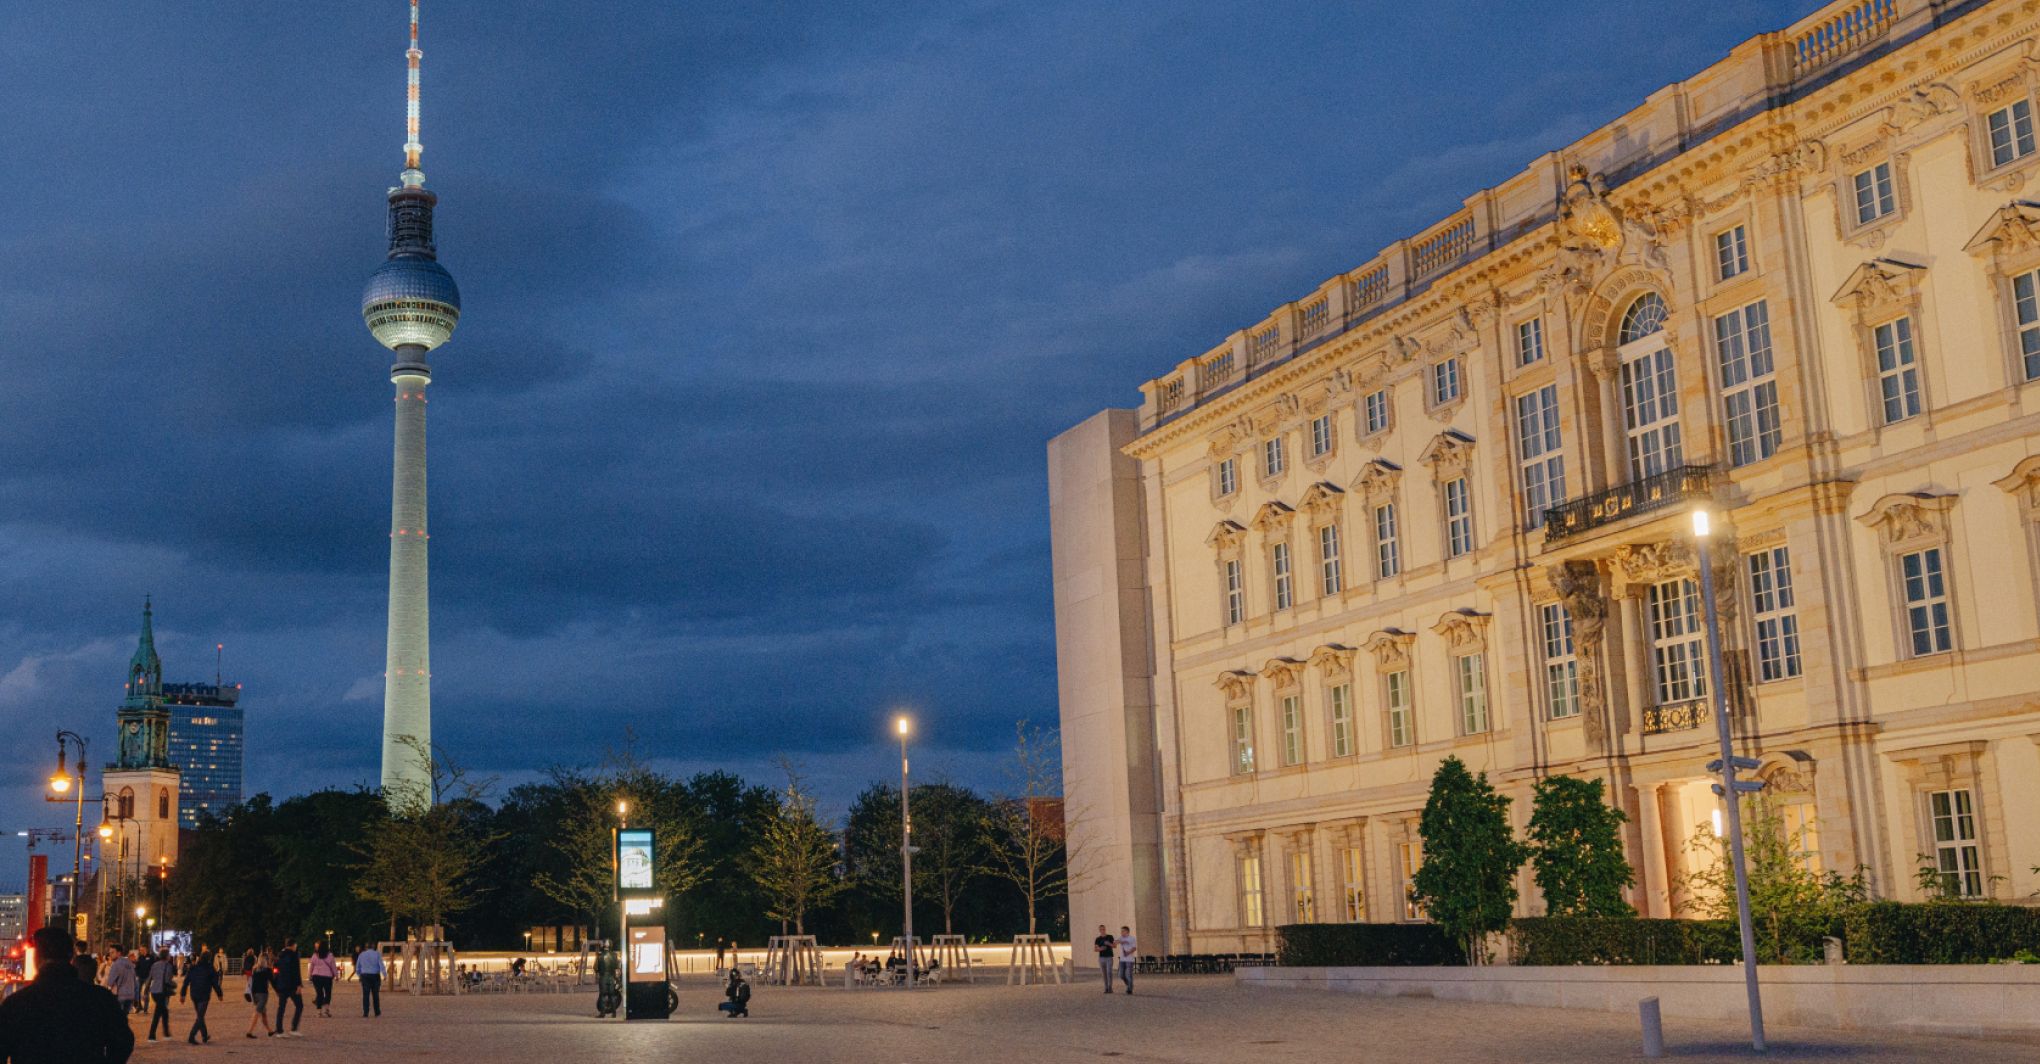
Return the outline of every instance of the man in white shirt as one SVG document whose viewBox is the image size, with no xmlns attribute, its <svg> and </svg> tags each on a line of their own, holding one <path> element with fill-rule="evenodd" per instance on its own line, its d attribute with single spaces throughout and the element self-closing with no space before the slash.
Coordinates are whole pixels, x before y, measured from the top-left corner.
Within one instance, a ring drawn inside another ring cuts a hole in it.
<svg viewBox="0 0 2040 1064">
<path fill-rule="evenodd" d="M 1133 993 L 1132 976 L 1137 957 L 1137 940 L 1128 927 L 1122 925 L 1118 939 L 1118 963 L 1119 975 L 1125 986 L 1125 993 L 1129 995 Z"/>
<path fill-rule="evenodd" d="M 363 1014 L 365 1018 L 370 1016 L 372 1007 L 374 1016 L 380 1017 L 380 985 L 385 969 L 384 959 L 378 950 L 372 945 L 363 949 L 355 958 L 354 971 L 361 984 L 362 992 Z"/>
</svg>

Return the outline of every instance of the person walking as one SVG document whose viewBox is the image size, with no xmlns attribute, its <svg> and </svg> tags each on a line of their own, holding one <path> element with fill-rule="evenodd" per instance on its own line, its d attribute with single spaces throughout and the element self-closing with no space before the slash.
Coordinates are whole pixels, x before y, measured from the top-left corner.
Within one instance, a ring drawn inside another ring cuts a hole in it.
<svg viewBox="0 0 2040 1064">
<path fill-rule="evenodd" d="M 379 987 L 385 970 L 384 959 L 377 948 L 371 945 L 363 948 L 356 957 L 354 969 L 362 988 L 362 1014 L 364 1018 L 370 1016 L 372 1007 L 374 1016 L 381 1017 Z"/>
<path fill-rule="evenodd" d="M 149 1010 L 146 990 L 155 959 L 154 953 L 145 946 L 137 950 L 135 965 L 138 990 L 135 1012 L 145 1016 Z"/>
<path fill-rule="evenodd" d="M 94 985 L 98 983 L 99 969 L 98 959 L 89 952 L 88 944 L 81 940 L 75 943 L 73 953 L 70 959 L 79 978 L 88 985 Z"/>
<path fill-rule="evenodd" d="M 330 1005 L 333 997 L 333 987 L 338 974 L 337 959 L 330 950 L 326 942 L 322 940 L 317 942 L 308 964 L 309 977 L 314 989 L 314 1010 L 320 1016 L 331 1017 Z"/>
<path fill-rule="evenodd" d="M 195 1017 L 187 1036 L 187 1043 L 194 1044 L 201 1038 L 207 1043 L 211 1042 L 209 1030 L 206 1025 L 206 1015 L 212 1000 L 216 997 L 223 999 L 222 976 L 217 967 L 215 952 L 201 945 L 195 958 L 188 962 L 180 998 L 190 1000 Z"/>
<path fill-rule="evenodd" d="M 134 1011 L 140 985 L 134 961 L 125 953 L 118 953 L 107 966 L 105 983 L 107 988 L 114 993 L 124 1013 Z"/>
<path fill-rule="evenodd" d="M 1117 940 L 1109 931 L 1106 925 L 1098 925 L 1098 934 L 1094 939 L 1094 950 L 1103 978 L 1104 992 L 1108 994 L 1112 993 L 1114 972 L 1117 950 Z"/>
<path fill-rule="evenodd" d="M 267 1018 L 267 1009 L 271 972 L 270 968 L 271 958 L 265 949 L 260 954 L 252 948 L 245 952 L 242 960 L 245 977 L 244 999 L 253 1005 L 253 1014 L 245 1037 L 252 1039 L 256 1037 L 255 1028 L 260 1026 L 265 1036 L 271 1033 Z"/>
<path fill-rule="evenodd" d="M 41 963 L 36 978 L 0 1003 L 0 1061 L 33 1064 L 48 1062 L 92 1061 L 96 1064 L 125 1064 L 132 1054 L 135 1038 L 113 992 L 80 979 L 77 967 L 71 963 L 74 943 L 68 930 L 48 927 L 36 931 L 32 940 Z"/>
<path fill-rule="evenodd" d="M 300 957 L 294 940 L 286 938 L 284 947 L 275 957 L 271 980 L 273 992 L 276 998 L 276 1016 L 271 1036 L 298 1037 L 303 1004 L 301 989 L 303 980 Z M 289 1030 L 285 1029 L 284 1016 L 286 1004 L 293 1005 Z"/>
<path fill-rule="evenodd" d="M 1128 927 L 1122 925 L 1117 941 L 1118 951 L 1118 969 L 1120 977 L 1124 984 L 1125 993 L 1129 995 L 1133 993 L 1132 975 L 1137 959 L 1137 940 Z"/>
<path fill-rule="evenodd" d="M 176 969 L 166 948 L 160 950 L 149 970 L 147 991 L 153 1006 L 147 1038 L 150 1042 L 156 1041 L 159 1024 L 164 1035 L 174 1037 L 169 1006 L 170 997 L 177 991 Z"/>
</svg>

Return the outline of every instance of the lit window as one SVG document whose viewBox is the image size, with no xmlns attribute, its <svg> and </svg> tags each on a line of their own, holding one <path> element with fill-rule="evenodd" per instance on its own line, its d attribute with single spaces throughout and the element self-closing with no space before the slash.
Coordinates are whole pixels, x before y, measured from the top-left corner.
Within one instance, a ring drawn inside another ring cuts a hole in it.
<svg viewBox="0 0 2040 1064">
<path fill-rule="evenodd" d="M 1555 720 L 1576 716 L 1580 710 L 1576 654 L 1571 617 L 1565 606 L 1559 602 L 1540 606 L 1540 625 L 1542 636 L 1545 687 L 1549 716 Z"/>
<path fill-rule="evenodd" d="M 1941 551 L 1938 547 L 1901 555 L 1900 562 L 1905 604 L 1906 623 L 1912 655 L 1916 657 L 1946 652 L 1953 649 Z"/>
<path fill-rule="evenodd" d="M 1332 450 L 1332 419 L 1330 414 L 1324 414 L 1313 419 L 1310 424 L 1311 456 L 1316 458 L 1326 456 Z"/>
<path fill-rule="evenodd" d="M 2014 279 L 2015 303 L 2024 376 L 2026 380 L 2040 379 L 2040 270 L 2020 275 Z"/>
<path fill-rule="evenodd" d="M 1471 735 L 1484 733 L 1490 730 L 1483 653 L 1460 655 L 1455 659 L 1457 696 L 1459 702 L 1462 734 Z"/>
<path fill-rule="evenodd" d="M 1263 472 L 1265 476 L 1273 477 L 1281 474 L 1285 467 L 1285 458 L 1282 438 L 1278 436 L 1266 440 L 1263 445 Z"/>
<path fill-rule="evenodd" d="M 1225 617 L 1227 626 L 1240 624 L 1245 619 L 1245 604 L 1242 569 L 1239 561 L 1230 559 L 1224 562 L 1224 575 L 1226 587 Z"/>
<path fill-rule="evenodd" d="M 1239 857 L 1239 876 L 1240 882 L 1242 927 L 1258 927 L 1263 925 L 1263 895 L 1260 856 L 1252 853 Z"/>
<path fill-rule="evenodd" d="M 1368 394 L 1363 401 L 1363 408 L 1365 431 L 1370 435 L 1387 431 L 1390 419 L 1389 398 L 1387 390 L 1380 389 Z"/>
<path fill-rule="evenodd" d="M 1731 462 L 1739 466 L 1768 458 L 1776 452 L 1782 434 L 1766 301 L 1758 301 L 1715 318 L 1716 343 L 1722 393 L 1728 427 Z"/>
<path fill-rule="evenodd" d="M 1292 901 L 1292 919 L 1298 923 L 1315 923 L 1315 914 L 1312 861 L 1309 851 L 1299 849 L 1291 853 L 1290 862 Z"/>
<path fill-rule="evenodd" d="M 1662 706 L 1698 700 L 1707 696 L 1700 598 L 1695 582 L 1688 578 L 1652 585 L 1647 596 L 1653 658 L 1655 691 L 1658 705 Z"/>
<path fill-rule="evenodd" d="M 1625 312 L 1618 331 L 1618 344 L 1627 344 L 1662 331 L 1664 322 L 1668 316 L 1668 310 L 1661 297 L 1655 293 L 1647 293 L 1634 301 Z"/>
<path fill-rule="evenodd" d="M 1293 598 L 1290 548 L 1286 542 L 1274 544 L 1271 551 L 1276 610 L 1286 610 L 1291 607 Z"/>
<path fill-rule="evenodd" d="M 1318 531 L 1322 594 L 1327 597 L 1339 594 L 1342 589 L 1342 568 L 1341 564 L 1339 530 L 1337 524 L 1330 524 L 1321 527 Z"/>
<path fill-rule="evenodd" d="M 1414 879 L 1422 864 L 1421 843 L 1416 841 L 1403 841 L 1398 844 L 1398 854 L 1403 883 L 1403 920 L 1415 921 L 1424 919 L 1424 911 L 1415 898 L 1416 887 Z"/>
<path fill-rule="evenodd" d="M 1460 557 L 1471 552 L 1474 547 L 1470 492 L 1467 479 L 1461 476 L 1443 484 L 1446 525 L 1446 553 L 1449 558 Z"/>
<path fill-rule="evenodd" d="M 1936 864 L 1943 892 L 1951 897 L 1968 898 L 1982 897 L 1984 880 L 1971 790 L 1966 789 L 1930 792 L 1928 798 L 1935 848 Z"/>
<path fill-rule="evenodd" d="M 1330 711 L 1330 730 L 1333 756 L 1340 757 L 1350 756 L 1354 752 L 1352 708 L 1352 691 L 1350 683 L 1329 687 L 1327 694 Z"/>
<path fill-rule="evenodd" d="M 1252 774 L 1255 766 L 1252 731 L 1251 707 L 1246 705 L 1232 707 L 1232 774 Z"/>
<path fill-rule="evenodd" d="M 1991 113 L 1986 119 L 1993 167 L 2003 166 L 2033 153 L 2035 149 L 2034 127 L 2030 104 L 2025 100 L 2019 100 L 2008 106 Z"/>
<path fill-rule="evenodd" d="M 1519 457 L 1527 523 L 1532 526 L 1540 524 L 1546 511 L 1564 500 L 1566 491 L 1564 457 L 1562 452 L 1556 385 L 1548 385 L 1516 399 Z"/>
<path fill-rule="evenodd" d="M 1532 318 L 1517 324 L 1516 331 L 1518 364 L 1526 366 L 1541 361 L 1544 356 L 1544 343 L 1540 318 Z"/>
<path fill-rule="evenodd" d="M 1803 871 L 1819 875 L 1823 870 L 1815 805 L 1809 800 L 1784 804 L 1780 810 L 1784 839 L 1796 865 Z"/>
<path fill-rule="evenodd" d="M 1410 699 L 1409 673 L 1404 670 L 1387 674 L 1384 679 L 1385 703 L 1389 745 L 1393 747 L 1404 747 L 1414 743 L 1414 724 Z"/>
<path fill-rule="evenodd" d="M 1640 480 L 1666 472 L 1683 464 L 1682 438 L 1677 395 L 1677 376 L 1672 354 L 1668 348 L 1659 347 L 1623 364 L 1620 372 L 1623 395 L 1629 464 L 1632 478 Z"/>
<path fill-rule="evenodd" d="M 1281 700 L 1282 758 L 1284 766 L 1294 766 L 1304 762 L 1302 720 L 1299 696 L 1289 694 Z"/>
<path fill-rule="evenodd" d="M 1715 241 L 1718 279 L 1727 280 L 1748 272 L 1750 267 L 1745 226 L 1738 225 L 1716 235 Z"/>
<path fill-rule="evenodd" d="M 1432 404 L 1437 407 L 1458 399 L 1461 393 L 1460 367 L 1458 358 L 1448 358 L 1432 365 L 1431 382 Z"/>
<path fill-rule="evenodd" d="M 1341 852 L 1342 856 L 1344 919 L 1350 923 L 1366 922 L 1364 878 L 1364 851 L 1358 847 L 1346 847 Z"/>
<path fill-rule="evenodd" d="M 1788 548 L 1778 547 L 1748 555 L 1756 639 L 1759 681 L 1769 681 L 1801 675 L 1801 659 Z"/>
<path fill-rule="evenodd" d="M 1873 331 L 1879 370 L 1879 381 L 1884 424 L 1892 424 L 1917 416 L 1920 412 L 1920 395 L 1912 323 L 1910 317 L 1902 317 L 1878 326 Z"/>
<path fill-rule="evenodd" d="M 1866 225 L 1892 214 L 1896 209 L 1891 164 L 1887 161 L 1854 175 L 1853 181 L 1857 225 Z"/>
<path fill-rule="evenodd" d="M 1221 496 L 1232 495 L 1238 488 L 1237 464 L 1237 458 L 1227 458 L 1218 465 L 1218 494 Z"/>
<path fill-rule="evenodd" d="M 1374 508 L 1376 560 L 1376 575 L 1378 579 L 1385 579 L 1397 575 L 1400 570 L 1397 524 L 1394 503 L 1389 503 Z"/>
</svg>

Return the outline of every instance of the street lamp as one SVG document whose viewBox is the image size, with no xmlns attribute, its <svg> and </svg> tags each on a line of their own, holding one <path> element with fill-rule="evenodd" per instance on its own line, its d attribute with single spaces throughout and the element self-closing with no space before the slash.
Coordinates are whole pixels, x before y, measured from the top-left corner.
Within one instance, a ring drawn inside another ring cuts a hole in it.
<svg viewBox="0 0 2040 1064">
<path fill-rule="evenodd" d="M 911 841 L 911 823 L 909 803 L 909 765 L 907 753 L 907 739 L 912 728 L 907 716 L 899 715 L 895 722 L 900 745 L 902 786 L 901 791 L 903 883 L 903 947 L 905 954 L 905 986 L 911 988 L 914 984 L 914 964 L 915 960 L 911 881 L 912 855 L 914 851 Z"/>
<path fill-rule="evenodd" d="M 50 777 L 50 787 L 54 796 L 47 800 L 62 802 L 69 794 L 75 805 L 74 836 L 74 866 L 68 894 L 72 938 L 80 937 L 77 927 L 78 917 L 78 887 L 82 868 L 83 809 L 88 744 L 83 736 L 69 730 L 59 730 L 56 734 L 59 755 L 56 772 Z M 77 752 L 74 770 L 67 771 L 67 742 L 75 744 Z"/>
<path fill-rule="evenodd" d="M 1724 802 L 1731 853 L 1753 1049 L 1761 1052 L 1766 1049 L 1740 808 L 1741 794 L 1761 790 L 1761 781 L 1738 781 L 1737 769 L 1758 767 L 1756 761 L 1734 755 L 1726 701 L 1726 674 L 1723 666 L 1720 626 L 1710 559 L 1711 516 L 1703 507 L 1691 513 L 1705 620 L 1710 684 L 1720 757 L 1707 768 L 1720 774 L 1721 781 L 1711 788 Z"/>
</svg>

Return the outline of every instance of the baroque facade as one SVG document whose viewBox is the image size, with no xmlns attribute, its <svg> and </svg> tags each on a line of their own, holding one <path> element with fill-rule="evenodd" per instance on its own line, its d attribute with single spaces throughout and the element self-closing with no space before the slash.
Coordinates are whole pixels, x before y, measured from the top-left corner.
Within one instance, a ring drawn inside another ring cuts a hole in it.
<svg viewBox="0 0 2040 1064">
<path fill-rule="evenodd" d="M 1140 409 L 1105 411 L 1052 441 L 1050 463 L 1060 695 L 1073 862 L 1072 927 L 1133 923 L 1152 952 L 1262 950 L 1283 922 L 1421 919 L 1404 895 L 1423 854 L 1415 826 L 1432 772 L 1453 754 L 1512 794 L 1520 831 L 1535 780 L 1555 772 L 1601 778 L 1625 813 L 1639 912 L 1675 916 L 1692 900 L 1680 881 L 1701 862 L 1688 842 L 1719 814 L 1704 766 L 1714 755 L 1713 683 L 1724 686 L 1733 730 L 1808 867 L 1866 872 L 1880 897 L 1919 898 L 1924 866 L 1943 890 L 2012 900 L 2040 891 L 2040 821 L 2014 814 L 2040 804 L 2040 210 L 2034 108 L 2040 105 L 2040 4 L 2030 0 L 1846 0 L 1761 37 L 1409 238 L 1143 386 Z M 1688 510 L 1709 508 L 1726 675 L 1709 676 Z M 1526 872 L 1521 910 L 1541 911 Z"/>
</svg>

